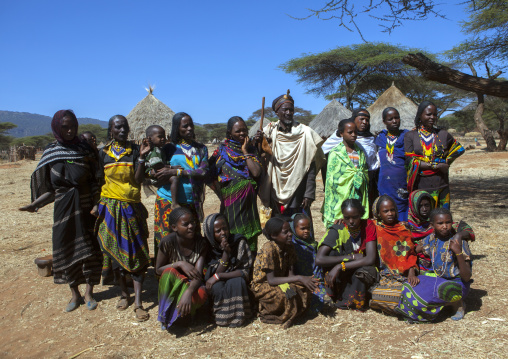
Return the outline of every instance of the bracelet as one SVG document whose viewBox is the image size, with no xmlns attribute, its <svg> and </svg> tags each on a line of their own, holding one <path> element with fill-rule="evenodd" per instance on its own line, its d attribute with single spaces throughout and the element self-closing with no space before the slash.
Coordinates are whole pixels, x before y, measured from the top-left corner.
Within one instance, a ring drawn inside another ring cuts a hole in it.
<svg viewBox="0 0 508 359">
<path fill-rule="evenodd" d="M 461 253 L 455 254 L 455 256 L 464 255 L 464 253 L 463 252 L 459 252 Z"/>
<path fill-rule="evenodd" d="M 346 271 L 346 269 L 345 262 L 343 262 L 341 263 L 342 269 L 342 271 Z"/>
<path fill-rule="evenodd" d="M 219 264 L 226 268 L 228 267 L 229 263 L 224 261 L 221 259 L 219 259 Z"/>
<path fill-rule="evenodd" d="M 140 163 L 145 163 L 145 159 L 143 159 L 139 158 L 138 161 L 138 163 L 142 164 Z"/>
<path fill-rule="evenodd" d="M 217 273 L 215 273 L 214 276 L 216 280 L 220 280 L 220 279 Z"/>
<path fill-rule="evenodd" d="M 352 256 L 352 260 L 355 260 L 355 257 L 353 252 Z"/>
<path fill-rule="evenodd" d="M 182 169 L 177 169 L 177 177 L 180 177 L 182 175 L 183 171 Z"/>
</svg>

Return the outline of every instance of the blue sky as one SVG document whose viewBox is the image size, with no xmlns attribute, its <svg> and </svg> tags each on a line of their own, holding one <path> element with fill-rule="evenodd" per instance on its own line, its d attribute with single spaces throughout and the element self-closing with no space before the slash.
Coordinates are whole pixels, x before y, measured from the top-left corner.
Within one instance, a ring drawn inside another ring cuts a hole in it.
<svg viewBox="0 0 508 359">
<path fill-rule="evenodd" d="M 339 27 L 333 20 L 324 21 L 313 18 L 300 22 L 287 15 L 305 16 L 307 7 L 317 7 L 326 1 L 311 0 L 233 1 L 103 1 L 43 1 L 5 0 L 0 3 L 0 110 L 23 111 L 51 116 L 59 109 L 71 107 L 79 117 L 90 117 L 105 120 L 117 113 L 126 115 L 146 94 L 148 83 L 156 85 L 154 95 L 176 112 L 186 111 L 199 123 L 224 122 L 233 115 L 247 117 L 261 106 L 261 96 L 266 96 L 267 104 L 290 88 L 297 105 L 318 114 L 327 103 L 324 99 L 305 94 L 305 87 L 296 83 L 296 77 L 277 69 L 281 63 L 305 53 L 314 53 L 361 42 L 359 35 Z M 391 34 L 382 33 L 376 23 L 367 17 L 361 18 L 364 34 L 368 40 L 395 43 L 436 52 L 448 49 L 464 38 L 457 21 L 465 17 L 461 5 L 442 5 L 448 20 L 437 18 L 426 21 L 406 23 Z"/>
</svg>

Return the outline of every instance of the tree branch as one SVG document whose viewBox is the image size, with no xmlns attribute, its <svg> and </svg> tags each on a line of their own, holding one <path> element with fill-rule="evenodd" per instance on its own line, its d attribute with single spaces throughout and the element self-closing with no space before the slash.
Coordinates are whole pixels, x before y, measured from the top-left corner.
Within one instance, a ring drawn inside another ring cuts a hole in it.
<svg viewBox="0 0 508 359">
<path fill-rule="evenodd" d="M 497 81 L 469 75 L 442 65 L 431 60 L 422 54 L 418 53 L 405 55 L 402 61 L 406 64 L 416 68 L 421 71 L 424 77 L 430 80 L 435 81 L 455 87 L 464 90 L 504 98 L 508 98 L 508 81 Z"/>
</svg>

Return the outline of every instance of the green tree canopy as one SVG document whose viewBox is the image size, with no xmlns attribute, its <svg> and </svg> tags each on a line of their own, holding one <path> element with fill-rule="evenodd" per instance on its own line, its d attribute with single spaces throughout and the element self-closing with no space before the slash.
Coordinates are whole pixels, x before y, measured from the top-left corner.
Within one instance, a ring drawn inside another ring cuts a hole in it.
<svg viewBox="0 0 508 359">
<path fill-rule="evenodd" d="M 12 141 L 13 137 L 6 134 L 8 130 L 18 127 L 14 124 L 9 122 L 0 122 L 0 149 L 4 149 L 8 148 L 8 147 Z"/>
<path fill-rule="evenodd" d="M 323 53 L 305 55 L 299 58 L 292 59 L 280 66 L 286 72 L 298 76 L 298 82 L 306 85 L 310 94 L 323 95 L 330 100 L 334 98 L 339 99 L 347 108 L 351 109 L 355 106 L 369 106 L 394 82 L 403 93 L 417 104 L 424 100 L 432 99 L 440 109 L 445 110 L 456 107 L 460 99 L 468 95 L 464 92 L 424 79 L 417 70 L 402 63 L 402 58 L 413 49 L 384 43 L 365 43 L 340 47 Z"/>
<path fill-rule="evenodd" d="M 315 115 L 310 111 L 297 106 L 295 106 L 294 111 L 294 118 L 297 122 L 302 123 L 308 125 L 316 115 Z M 261 116 L 261 108 L 251 114 L 246 122 L 248 128 L 251 128 L 256 122 L 260 120 Z M 264 117 L 265 119 L 273 122 L 278 120 L 277 116 L 271 107 L 265 107 L 264 112 Z"/>
<path fill-rule="evenodd" d="M 196 140 L 201 143 L 206 143 L 210 141 L 210 136 L 209 131 L 208 131 L 202 126 L 195 125 L 195 129 Z"/>
<path fill-rule="evenodd" d="M 42 148 L 46 147 L 49 143 L 56 141 L 55 140 L 54 136 L 51 134 L 45 134 L 47 135 L 30 136 L 15 138 L 12 142 L 13 145 L 19 146 L 24 145 L 29 146 L 33 146 L 38 148 Z"/>
<path fill-rule="evenodd" d="M 107 129 L 97 124 L 82 124 L 84 125 L 79 125 L 79 129 L 78 129 L 80 134 L 84 132 L 89 131 L 93 133 L 96 136 L 97 140 L 97 144 L 102 143 L 100 142 L 105 143 L 108 141 L 107 134 Z"/>
<path fill-rule="evenodd" d="M 483 63 L 487 60 L 499 60 L 499 67 L 506 67 L 508 58 L 508 1 L 504 0 L 476 0 L 468 3 L 467 8 L 469 15 L 469 19 L 462 22 L 462 31 L 469 36 L 466 40 L 453 48 L 449 53 L 460 56 L 468 61 L 478 61 Z"/>
</svg>

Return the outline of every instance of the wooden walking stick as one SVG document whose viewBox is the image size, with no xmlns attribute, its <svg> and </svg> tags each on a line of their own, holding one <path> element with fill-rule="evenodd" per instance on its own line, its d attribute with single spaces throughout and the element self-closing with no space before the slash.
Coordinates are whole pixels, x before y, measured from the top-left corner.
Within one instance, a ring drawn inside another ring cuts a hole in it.
<svg viewBox="0 0 508 359">
<path fill-rule="evenodd" d="M 263 136 L 263 139 L 261 145 L 261 149 L 265 152 L 270 155 L 272 155 L 272 151 L 270 146 L 269 145 L 265 136 Z M 263 97 L 262 100 L 261 116 L 260 125 L 260 130 L 263 131 L 264 113 L 265 101 L 265 97 Z"/>
</svg>

